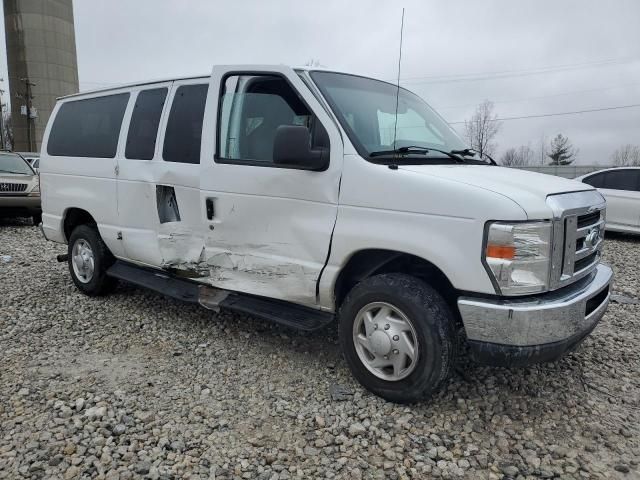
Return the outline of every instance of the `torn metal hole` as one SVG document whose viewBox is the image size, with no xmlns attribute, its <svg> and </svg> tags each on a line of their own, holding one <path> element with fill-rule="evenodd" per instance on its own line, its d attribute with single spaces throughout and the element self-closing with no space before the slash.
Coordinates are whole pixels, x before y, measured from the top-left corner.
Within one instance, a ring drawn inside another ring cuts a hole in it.
<svg viewBox="0 0 640 480">
<path fill-rule="evenodd" d="M 177 222 L 181 221 L 179 209 L 175 193 L 174 187 L 161 185 L 157 185 L 156 190 L 158 214 L 160 223 Z"/>
</svg>

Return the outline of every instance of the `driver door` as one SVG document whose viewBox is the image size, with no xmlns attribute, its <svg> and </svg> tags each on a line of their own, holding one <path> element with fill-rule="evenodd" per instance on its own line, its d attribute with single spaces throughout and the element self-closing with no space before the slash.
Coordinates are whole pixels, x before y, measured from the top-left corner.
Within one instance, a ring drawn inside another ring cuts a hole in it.
<svg viewBox="0 0 640 480">
<path fill-rule="evenodd" d="M 204 249 L 199 260 L 209 272 L 205 281 L 216 287 L 284 300 L 310 306 L 316 306 L 316 285 L 327 259 L 338 208 L 339 185 L 343 159 L 342 144 L 338 128 L 298 75 L 291 68 L 250 66 L 240 68 L 219 66 L 213 69 L 205 114 L 200 181 L 200 209 L 205 228 Z M 329 149 L 329 165 L 322 172 L 273 164 L 273 149 L 276 130 L 283 125 L 302 125 L 310 130 L 312 147 L 319 146 Z"/>
</svg>

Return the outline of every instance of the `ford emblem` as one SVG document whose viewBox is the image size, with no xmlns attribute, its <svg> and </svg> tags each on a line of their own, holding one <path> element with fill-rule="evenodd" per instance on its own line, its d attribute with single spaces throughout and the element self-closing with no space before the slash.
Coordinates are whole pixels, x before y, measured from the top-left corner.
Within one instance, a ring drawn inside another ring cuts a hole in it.
<svg viewBox="0 0 640 480">
<path fill-rule="evenodd" d="M 591 229 L 585 238 L 585 246 L 592 248 L 593 247 L 597 244 L 600 235 L 600 231 L 599 226 L 595 228 Z"/>
</svg>

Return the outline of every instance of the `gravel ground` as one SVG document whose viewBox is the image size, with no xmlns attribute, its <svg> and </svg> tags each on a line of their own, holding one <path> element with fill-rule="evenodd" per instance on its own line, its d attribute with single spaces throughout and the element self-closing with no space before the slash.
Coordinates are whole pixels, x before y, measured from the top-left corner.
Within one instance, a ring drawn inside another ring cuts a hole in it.
<svg viewBox="0 0 640 480">
<path fill-rule="evenodd" d="M 601 324 L 579 349 L 557 363 L 512 370 L 481 367 L 461 361 L 457 373 L 432 400 L 413 406 L 392 405 L 368 393 L 353 380 L 339 352 L 335 328 L 306 336 L 245 316 L 224 312 L 217 314 L 126 285 L 109 297 L 96 299 L 83 296 L 73 286 L 65 265 L 54 262 L 66 247 L 44 241 L 37 229 L 17 221 L 0 222 L 0 478 L 257 478 L 261 479 L 328 478 L 640 478 L 640 304 L 613 303 Z M 640 238 L 618 236 L 607 238 L 605 256 L 617 273 L 616 293 L 640 299 L 638 266 Z"/>
</svg>

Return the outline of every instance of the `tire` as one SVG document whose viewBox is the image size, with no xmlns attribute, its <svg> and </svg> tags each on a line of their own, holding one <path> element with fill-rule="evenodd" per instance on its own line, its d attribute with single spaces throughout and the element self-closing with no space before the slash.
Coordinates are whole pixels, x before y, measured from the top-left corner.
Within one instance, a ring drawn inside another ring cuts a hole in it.
<svg viewBox="0 0 640 480">
<path fill-rule="evenodd" d="M 32 219 L 34 226 L 38 226 L 41 222 L 42 224 L 42 214 L 40 213 L 35 213 L 34 215 L 33 213 Z"/>
<path fill-rule="evenodd" d="M 73 230 L 68 243 L 68 266 L 73 282 L 81 292 L 89 296 L 99 296 L 113 291 L 117 284 L 117 280 L 106 275 L 107 269 L 116 261 L 100 237 L 96 227 L 85 225 L 80 225 Z M 74 255 L 85 259 L 82 267 L 77 264 L 74 269 Z M 79 249 L 74 252 L 76 245 Z M 91 269 L 92 273 L 88 274 Z"/>
<path fill-rule="evenodd" d="M 405 274 L 384 274 L 368 278 L 356 285 L 347 296 L 339 311 L 339 336 L 345 358 L 354 376 L 366 389 L 387 400 L 398 403 L 412 403 L 427 398 L 448 378 L 455 362 L 457 351 L 457 343 L 453 315 L 441 295 L 423 281 Z M 386 362 L 393 359 L 407 368 L 393 366 L 376 368 L 370 362 Z M 363 334 L 367 347 L 362 347 L 362 341 Z M 413 360 L 406 352 L 414 352 Z M 386 316 L 388 306 L 391 314 Z M 366 330 L 368 324 L 373 330 Z"/>
</svg>

